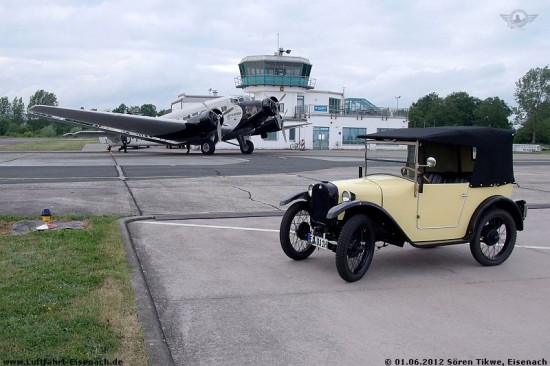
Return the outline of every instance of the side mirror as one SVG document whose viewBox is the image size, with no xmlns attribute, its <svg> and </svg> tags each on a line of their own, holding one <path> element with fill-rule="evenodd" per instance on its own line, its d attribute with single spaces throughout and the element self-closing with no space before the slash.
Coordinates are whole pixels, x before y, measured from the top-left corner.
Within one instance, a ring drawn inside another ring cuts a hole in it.
<svg viewBox="0 0 550 366">
<path fill-rule="evenodd" d="M 426 165 L 416 165 L 419 167 L 427 167 L 432 168 L 436 166 L 436 159 L 432 157 L 428 157 Z"/>
<path fill-rule="evenodd" d="M 430 156 L 427 160 L 427 167 L 432 168 L 436 166 L 436 162 L 437 163 L 435 158 L 431 157 Z"/>
</svg>

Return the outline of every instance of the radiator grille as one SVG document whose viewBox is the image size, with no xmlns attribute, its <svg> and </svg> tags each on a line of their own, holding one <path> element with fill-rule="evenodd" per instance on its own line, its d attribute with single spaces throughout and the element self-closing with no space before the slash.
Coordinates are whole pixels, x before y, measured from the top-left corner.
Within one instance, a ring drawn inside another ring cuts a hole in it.
<svg viewBox="0 0 550 366">
<path fill-rule="evenodd" d="M 337 188 L 333 185 L 329 183 L 320 183 L 314 185 L 312 193 L 312 220 L 319 223 L 326 223 L 326 217 L 327 213 L 331 208 L 337 204 Z"/>
</svg>

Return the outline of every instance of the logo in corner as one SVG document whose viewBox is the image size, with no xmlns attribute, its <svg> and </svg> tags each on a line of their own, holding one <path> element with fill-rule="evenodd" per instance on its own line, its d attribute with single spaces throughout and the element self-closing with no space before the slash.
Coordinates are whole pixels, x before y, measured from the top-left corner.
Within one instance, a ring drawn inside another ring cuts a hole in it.
<svg viewBox="0 0 550 366">
<path fill-rule="evenodd" d="M 528 14 L 523 10 L 517 9 L 508 14 L 500 14 L 500 15 L 510 28 L 515 29 L 521 29 L 527 24 L 533 21 L 539 14 Z"/>
</svg>

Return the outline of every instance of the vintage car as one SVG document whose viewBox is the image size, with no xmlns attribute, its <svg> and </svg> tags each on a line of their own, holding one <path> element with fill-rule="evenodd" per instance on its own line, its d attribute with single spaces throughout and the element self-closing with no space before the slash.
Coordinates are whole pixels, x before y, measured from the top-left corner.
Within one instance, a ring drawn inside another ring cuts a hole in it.
<svg viewBox="0 0 550 366">
<path fill-rule="evenodd" d="M 329 249 L 335 252 L 336 268 L 343 279 L 351 283 L 361 279 L 369 268 L 375 249 L 390 244 L 403 247 L 406 242 L 417 248 L 430 248 L 443 245 L 468 243 L 473 256 L 481 265 L 492 266 L 502 264 L 513 251 L 518 230 L 522 230 L 528 207 L 524 201 L 511 200 L 514 181 L 512 145 L 514 130 L 463 126 L 459 127 L 444 127 L 396 129 L 360 136 L 365 139 L 365 177 L 360 171 L 359 178 L 329 182 L 325 181 L 311 184 L 308 190 L 281 201 L 281 206 L 295 201 L 286 211 L 280 224 L 280 244 L 285 254 L 296 261 L 306 259 L 317 248 Z"/>
</svg>

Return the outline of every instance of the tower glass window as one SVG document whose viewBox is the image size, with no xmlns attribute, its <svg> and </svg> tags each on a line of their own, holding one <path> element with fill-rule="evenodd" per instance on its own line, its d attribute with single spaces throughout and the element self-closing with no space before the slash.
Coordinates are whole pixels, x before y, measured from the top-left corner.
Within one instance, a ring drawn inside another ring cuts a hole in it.
<svg viewBox="0 0 550 366">
<path fill-rule="evenodd" d="M 312 66 L 307 59 L 298 57 L 282 56 L 250 56 L 243 59 L 239 65 L 240 78 L 236 78 L 236 86 L 239 88 L 245 88 L 249 86 L 271 85 L 276 86 L 293 86 L 302 87 L 308 89 L 313 89 L 315 80 L 309 77 Z"/>
</svg>

